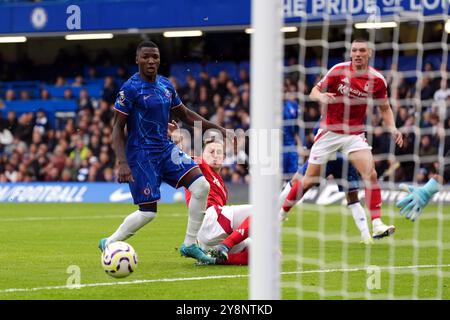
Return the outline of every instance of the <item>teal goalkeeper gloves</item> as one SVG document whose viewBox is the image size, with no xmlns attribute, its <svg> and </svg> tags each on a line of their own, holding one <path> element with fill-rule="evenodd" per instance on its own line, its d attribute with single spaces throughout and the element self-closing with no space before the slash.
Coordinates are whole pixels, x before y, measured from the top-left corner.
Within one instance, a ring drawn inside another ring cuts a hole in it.
<svg viewBox="0 0 450 320">
<path fill-rule="evenodd" d="M 439 189 L 439 183 L 433 178 L 427 182 L 424 186 L 420 187 L 407 186 L 403 184 L 400 185 L 401 188 L 405 188 L 409 193 L 405 198 L 397 202 L 396 207 L 401 208 L 400 215 L 404 215 L 406 212 L 406 219 L 410 219 L 414 221 L 420 216 L 424 208 L 428 203 L 432 197 Z"/>
</svg>

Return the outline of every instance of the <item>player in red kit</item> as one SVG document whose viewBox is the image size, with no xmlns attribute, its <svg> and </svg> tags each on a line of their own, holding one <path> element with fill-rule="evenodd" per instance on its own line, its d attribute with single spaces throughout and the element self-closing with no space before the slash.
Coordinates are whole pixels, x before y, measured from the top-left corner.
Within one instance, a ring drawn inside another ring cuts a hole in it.
<svg viewBox="0 0 450 320">
<path fill-rule="evenodd" d="M 251 212 L 251 205 L 239 205 L 227 206 L 228 191 L 220 174 L 224 158 L 224 146 L 221 140 L 218 140 L 213 137 L 205 140 L 201 158 L 194 158 L 210 185 L 210 191 L 207 202 L 207 211 L 206 209 L 204 220 L 197 236 L 200 247 L 206 251 L 212 251 L 217 245 L 224 244 L 230 249 L 226 258 L 216 257 L 216 264 L 248 265 L 248 251 L 247 247 L 250 239 L 248 239 L 249 219 Z M 186 199 L 189 204 L 189 191 L 186 190 Z"/>
<path fill-rule="evenodd" d="M 205 251 L 216 252 L 215 247 L 219 245 L 227 251 L 223 256 L 216 255 L 213 261 L 217 264 L 244 265 L 248 265 L 248 244 L 250 240 L 248 237 L 249 231 L 249 219 L 251 211 L 251 205 L 236 205 L 230 206 L 226 205 L 228 197 L 228 192 L 224 182 L 220 174 L 225 156 L 224 149 L 224 144 L 221 139 L 214 136 L 204 140 L 203 145 L 202 157 L 193 157 L 203 174 L 210 185 L 210 189 L 207 201 L 205 216 L 197 237 L 198 244 Z M 177 127 L 175 123 L 169 124 L 169 134 L 177 144 L 180 142 L 180 137 L 174 132 Z M 186 189 L 186 200 L 188 207 L 190 200 L 190 193 Z"/>
<path fill-rule="evenodd" d="M 367 40 L 353 40 L 351 48 L 351 61 L 338 64 L 332 67 L 320 82 L 311 91 L 310 98 L 320 104 L 322 109 L 322 118 L 319 131 L 316 135 L 309 157 L 309 165 L 304 177 L 293 185 L 281 209 L 280 216 L 284 216 L 310 188 L 317 184 L 323 166 L 330 160 L 334 159 L 338 151 L 344 154 L 357 170 L 365 184 L 365 201 L 371 215 L 373 228 L 373 238 L 380 238 L 391 235 L 395 231 L 395 227 L 385 225 L 381 220 L 381 191 L 378 183 L 371 149 L 365 137 L 365 129 L 366 113 L 370 102 L 377 106 L 384 122 L 384 126 L 392 135 L 397 145 L 402 147 L 403 143 L 402 135 L 397 129 L 387 95 L 387 84 L 383 76 L 368 64 L 372 53 Z"/>
</svg>

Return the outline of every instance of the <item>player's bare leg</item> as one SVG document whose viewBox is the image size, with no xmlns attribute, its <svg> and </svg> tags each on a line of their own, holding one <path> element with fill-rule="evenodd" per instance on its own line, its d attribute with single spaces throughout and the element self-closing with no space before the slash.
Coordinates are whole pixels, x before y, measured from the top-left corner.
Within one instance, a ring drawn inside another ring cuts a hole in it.
<svg viewBox="0 0 450 320">
<path fill-rule="evenodd" d="M 302 178 L 302 176 L 300 173 L 296 172 L 293 176 L 290 181 L 289 180 L 283 189 L 279 197 L 279 207 L 281 207 L 285 201 L 289 193 L 292 188 L 292 185 Z"/>
<path fill-rule="evenodd" d="M 280 219 L 285 220 L 289 211 L 297 202 L 301 200 L 304 194 L 311 188 L 319 183 L 319 178 L 321 171 L 322 165 L 318 164 L 314 164 L 310 163 L 305 174 L 300 181 L 299 179 L 294 183 L 285 200 L 280 211 Z"/>
<path fill-rule="evenodd" d="M 395 227 L 385 225 L 381 220 L 381 204 L 382 204 L 380 187 L 377 178 L 377 174 L 374 167 L 373 155 L 369 149 L 364 149 L 352 152 L 348 156 L 348 158 L 359 173 L 365 184 L 365 195 L 366 207 L 368 207 L 371 217 L 373 229 L 373 238 L 381 238 L 389 236 L 395 232 Z"/>
</svg>

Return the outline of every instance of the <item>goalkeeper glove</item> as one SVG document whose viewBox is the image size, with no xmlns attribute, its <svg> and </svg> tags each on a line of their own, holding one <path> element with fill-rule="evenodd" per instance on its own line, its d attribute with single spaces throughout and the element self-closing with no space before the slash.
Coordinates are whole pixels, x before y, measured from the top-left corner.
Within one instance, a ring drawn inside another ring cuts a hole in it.
<svg viewBox="0 0 450 320">
<path fill-rule="evenodd" d="M 396 207 L 401 208 L 400 215 L 404 215 L 406 212 L 406 218 L 414 221 L 422 214 L 423 208 L 427 205 L 431 198 L 439 189 L 439 184 L 433 177 L 422 187 L 416 187 L 403 185 L 400 185 L 401 188 L 405 188 L 409 193 L 405 198 L 397 202 Z"/>
</svg>

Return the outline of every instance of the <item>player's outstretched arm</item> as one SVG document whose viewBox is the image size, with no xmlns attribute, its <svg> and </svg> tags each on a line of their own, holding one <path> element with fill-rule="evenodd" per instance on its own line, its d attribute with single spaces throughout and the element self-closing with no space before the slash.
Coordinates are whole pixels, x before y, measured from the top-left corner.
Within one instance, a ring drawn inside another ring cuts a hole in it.
<svg viewBox="0 0 450 320">
<path fill-rule="evenodd" d="M 423 210 L 429 202 L 433 195 L 438 191 L 440 186 L 443 182 L 442 177 L 435 175 L 435 177 L 429 180 L 424 186 L 420 187 L 416 187 L 409 185 L 401 184 L 400 187 L 409 193 L 405 198 L 397 202 L 396 206 L 401 209 L 400 211 L 400 215 L 405 215 L 406 218 L 415 221 L 421 214 Z"/>
<path fill-rule="evenodd" d="M 237 153 L 237 139 L 236 135 L 232 134 L 228 136 L 226 129 L 211 122 L 205 119 L 198 114 L 191 110 L 187 108 L 183 103 L 171 109 L 172 114 L 180 120 L 193 128 L 195 122 L 201 122 L 203 131 L 204 130 L 214 129 L 220 131 L 224 140 L 224 141 L 228 141 L 233 148 L 235 153 Z"/>
<path fill-rule="evenodd" d="M 198 114 L 191 110 L 187 108 L 183 103 L 171 109 L 172 114 L 180 120 L 189 126 L 194 127 L 194 122 L 201 122 L 203 130 L 213 129 L 217 130 L 221 132 L 224 138 L 226 137 L 226 130 L 222 127 L 215 124 L 205 119 Z"/>
<path fill-rule="evenodd" d="M 127 115 L 117 111 L 115 111 L 113 126 L 112 137 L 112 143 L 115 153 L 118 165 L 119 165 L 118 180 L 119 183 L 130 182 L 134 181 L 130 168 L 127 162 L 125 150 L 125 140 L 126 142 L 125 133 L 125 128 L 127 121 Z"/>
</svg>

